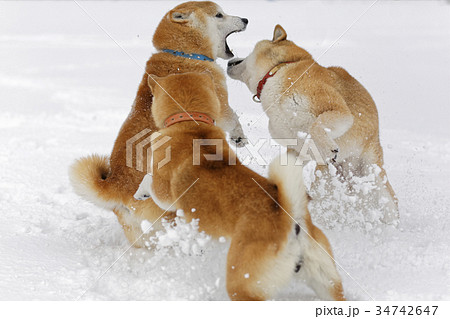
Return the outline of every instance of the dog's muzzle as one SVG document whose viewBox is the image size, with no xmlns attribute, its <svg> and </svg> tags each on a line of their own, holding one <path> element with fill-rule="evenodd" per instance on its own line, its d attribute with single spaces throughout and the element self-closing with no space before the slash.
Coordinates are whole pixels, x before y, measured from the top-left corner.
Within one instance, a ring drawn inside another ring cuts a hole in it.
<svg viewBox="0 0 450 319">
<path fill-rule="evenodd" d="M 237 59 L 233 59 L 228 62 L 227 67 L 227 68 L 231 68 L 243 62 L 245 60 L 243 59 L 235 58 Z"/>
</svg>

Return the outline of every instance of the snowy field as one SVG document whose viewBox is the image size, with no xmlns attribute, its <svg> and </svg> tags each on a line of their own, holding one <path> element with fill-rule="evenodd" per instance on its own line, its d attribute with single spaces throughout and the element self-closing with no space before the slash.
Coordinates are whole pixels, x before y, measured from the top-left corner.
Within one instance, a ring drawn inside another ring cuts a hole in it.
<svg viewBox="0 0 450 319">
<path fill-rule="evenodd" d="M 169 1 L 131 2 L 81 2 L 81 4 L 130 55 L 125 54 L 74 2 L 6 2 L 0 4 L 0 300 L 74 300 L 78 298 L 100 300 L 228 300 L 225 285 L 225 259 L 228 243 L 206 242 L 202 256 L 178 254 L 176 249 L 164 249 L 158 252 L 132 248 L 110 267 L 128 247 L 128 243 L 114 215 L 82 200 L 72 192 L 67 175 L 67 167 L 75 158 L 95 152 L 109 154 L 120 127 L 130 109 L 146 61 L 154 50 L 151 44 L 152 34 L 163 14 L 178 3 Z M 341 65 L 365 85 L 376 101 L 380 115 L 381 137 L 388 175 L 400 201 L 401 224 L 397 227 L 358 227 L 344 223 L 328 223 L 320 217 L 322 212 L 314 211 L 314 217 L 329 236 L 337 260 L 346 271 L 340 270 L 347 298 L 353 300 L 450 300 L 450 7 L 449 3 L 432 1 L 394 2 L 379 1 L 319 60 L 320 65 Z M 271 38 L 274 25 L 279 22 L 287 31 L 288 37 L 318 57 L 369 7 L 372 1 L 327 2 L 287 1 L 222 1 L 221 5 L 227 13 L 248 17 L 250 21 L 247 31 L 230 37 L 228 42 L 237 56 L 246 56 L 258 39 Z M 251 140 L 269 136 L 265 117 L 253 126 L 248 125 L 263 112 L 260 105 L 254 103 L 245 85 L 229 79 L 230 104 L 236 109 Z M 276 300 L 315 300 L 314 293 L 301 283 L 293 282 L 277 296 Z M 260 172 L 266 171 L 252 162 L 251 167 Z"/>
</svg>

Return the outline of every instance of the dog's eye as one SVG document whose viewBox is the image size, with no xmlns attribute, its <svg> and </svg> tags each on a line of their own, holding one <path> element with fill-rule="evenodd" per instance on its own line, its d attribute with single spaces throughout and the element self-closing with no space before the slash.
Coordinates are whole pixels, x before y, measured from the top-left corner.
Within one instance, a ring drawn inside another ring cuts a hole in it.
<svg viewBox="0 0 450 319">
<path fill-rule="evenodd" d="M 217 18 L 223 18 L 223 14 L 222 13 L 218 13 L 214 16 Z"/>
</svg>

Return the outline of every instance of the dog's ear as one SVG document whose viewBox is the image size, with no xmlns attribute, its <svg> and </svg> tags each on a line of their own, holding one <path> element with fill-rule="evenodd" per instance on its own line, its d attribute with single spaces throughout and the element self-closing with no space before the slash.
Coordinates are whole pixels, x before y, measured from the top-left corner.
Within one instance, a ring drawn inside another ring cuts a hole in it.
<svg viewBox="0 0 450 319">
<path fill-rule="evenodd" d="M 148 79 L 147 81 L 153 95 L 154 91 L 155 87 L 156 87 L 161 79 L 161 78 L 153 74 L 148 74 Z"/>
<path fill-rule="evenodd" d="M 191 10 L 181 9 L 174 9 L 169 12 L 169 18 L 171 21 L 171 22 L 183 24 L 189 22 L 192 12 Z"/>
<path fill-rule="evenodd" d="M 287 34 L 285 30 L 278 24 L 277 24 L 274 29 L 273 37 L 272 42 L 276 43 L 281 41 L 286 40 L 287 36 Z"/>
</svg>

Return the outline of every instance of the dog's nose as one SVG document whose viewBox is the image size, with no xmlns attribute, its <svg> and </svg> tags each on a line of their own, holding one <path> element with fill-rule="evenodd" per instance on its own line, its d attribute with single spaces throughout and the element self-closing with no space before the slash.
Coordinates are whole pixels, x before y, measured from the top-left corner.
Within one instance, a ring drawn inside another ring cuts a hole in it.
<svg viewBox="0 0 450 319">
<path fill-rule="evenodd" d="M 242 59 L 237 58 L 229 61 L 227 67 L 228 65 L 228 68 L 235 66 L 241 63 L 242 61 L 243 63 L 243 59 Z"/>
<path fill-rule="evenodd" d="M 248 25 L 249 20 L 246 18 L 241 18 L 242 22 L 246 25 Z"/>
</svg>

